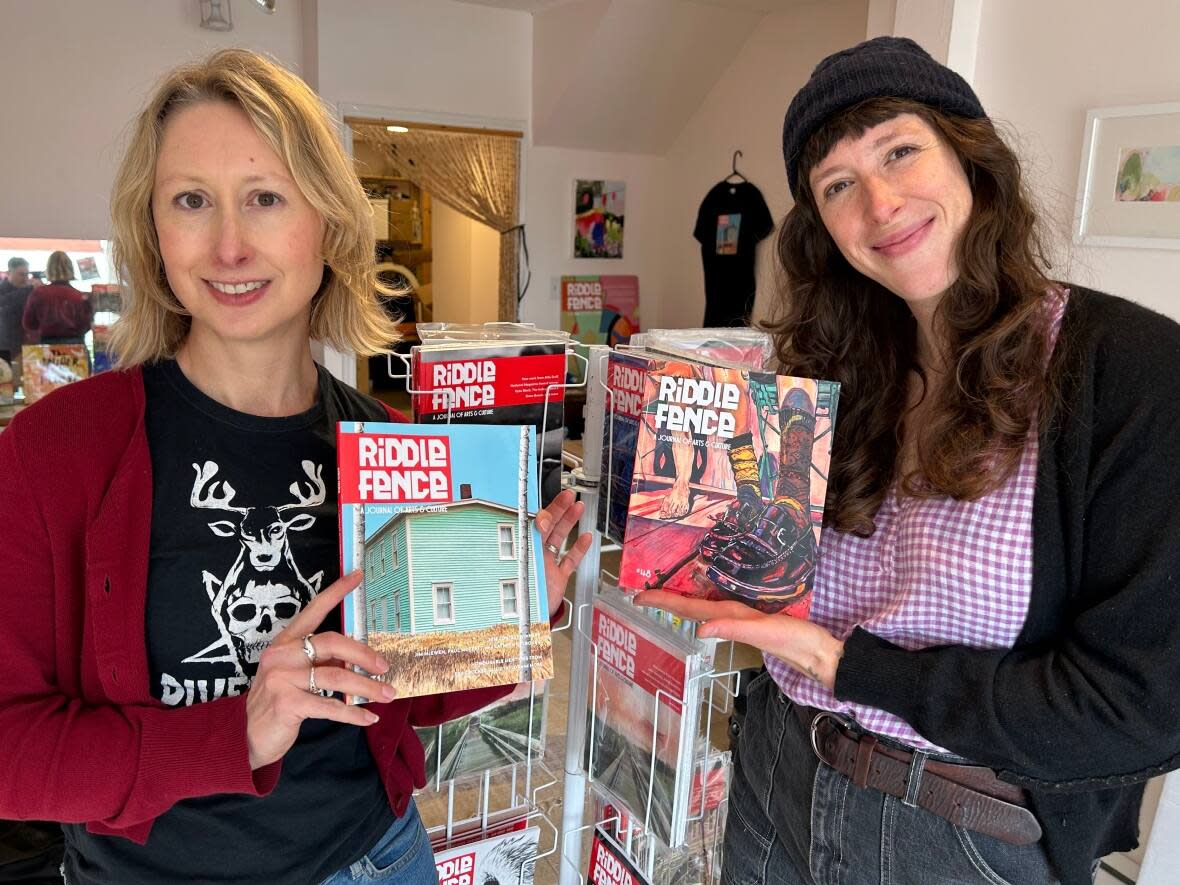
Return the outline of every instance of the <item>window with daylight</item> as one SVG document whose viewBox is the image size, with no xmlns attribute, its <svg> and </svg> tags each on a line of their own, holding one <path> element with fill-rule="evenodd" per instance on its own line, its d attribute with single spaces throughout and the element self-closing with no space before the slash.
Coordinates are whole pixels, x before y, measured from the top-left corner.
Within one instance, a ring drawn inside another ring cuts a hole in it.
<svg viewBox="0 0 1180 885">
<path fill-rule="evenodd" d="M 519 617 L 519 613 L 517 595 L 517 585 L 515 580 L 505 580 L 500 582 L 500 590 L 502 614 L 503 619 L 515 619 Z"/>
<path fill-rule="evenodd" d="M 452 585 L 448 583 L 433 584 L 435 624 L 453 624 L 455 620 L 452 597 Z"/>
<path fill-rule="evenodd" d="M 503 523 L 498 525 L 499 557 L 502 560 L 515 560 L 516 558 L 514 525 L 507 523 Z"/>
</svg>

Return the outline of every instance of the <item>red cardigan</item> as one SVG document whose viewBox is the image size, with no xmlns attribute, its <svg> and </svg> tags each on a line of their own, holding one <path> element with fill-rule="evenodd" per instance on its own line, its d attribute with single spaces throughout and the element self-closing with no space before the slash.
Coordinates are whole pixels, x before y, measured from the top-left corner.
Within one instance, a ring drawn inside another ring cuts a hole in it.
<svg viewBox="0 0 1180 885">
<path fill-rule="evenodd" d="M 150 695 L 145 632 L 145 612 L 152 492 L 151 466 L 144 423 L 145 399 L 141 373 L 136 369 L 102 374 L 59 390 L 18 415 L 0 437 L 0 750 L 0 819 L 38 819 L 87 824 L 88 831 L 146 842 L 153 820 L 180 800 L 223 793 L 268 794 L 278 781 L 282 761 L 251 771 L 246 736 L 246 694 L 181 708 L 166 707 Z M 512 690 L 507 686 L 401 700 L 371 707 L 382 719 L 365 731 L 393 810 L 403 815 L 413 790 L 426 782 L 423 749 L 411 726 L 435 725 L 483 707 Z"/>
</svg>

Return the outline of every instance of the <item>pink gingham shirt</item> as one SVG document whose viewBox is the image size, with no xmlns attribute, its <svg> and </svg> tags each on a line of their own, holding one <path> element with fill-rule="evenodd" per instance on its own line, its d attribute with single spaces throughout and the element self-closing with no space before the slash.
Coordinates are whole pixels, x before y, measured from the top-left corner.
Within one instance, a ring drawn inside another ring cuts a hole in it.
<svg viewBox="0 0 1180 885">
<path fill-rule="evenodd" d="M 1024 624 L 1029 605 L 1032 575 L 1032 514 L 1039 445 L 1035 426 L 1030 432 L 1017 470 L 1004 485 L 976 501 L 956 501 L 948 497 L 920 499 L 896 494 L 896 486 L 889 491 L 876 516 L 876 531 L 868 539 L 826 529 L 821 535 L 810 618 L 844 640 L 856 626 L 908 650 L 951 644 L 981 649 L 1012 648 Z M 777 685 L 796 703 L 840 713 L 854 719 L 862 728 L 922 750 L 947 753 L 894 715 L 878 708 L 837 700 L 832 691 L 768 653 L 764 660 Z M 1051 303 L 1050 336 L 1055 341 L 1068 295 L 1065 291 Z"/>
</svg>

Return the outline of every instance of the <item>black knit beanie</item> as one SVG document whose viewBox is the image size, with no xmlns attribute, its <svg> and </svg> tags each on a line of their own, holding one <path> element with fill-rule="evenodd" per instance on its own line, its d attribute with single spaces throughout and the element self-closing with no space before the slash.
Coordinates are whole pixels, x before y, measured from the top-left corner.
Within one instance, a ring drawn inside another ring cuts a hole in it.
<svg viewBox="0 0 1180 885">
<path fill-rule="evenodd" d="M 869 99 L 890 97 L 908 99 L 928 105 L 945 114 L 970 118 L 986 117 L 986 113 L 970 85 L 958 74 L 936 61 L 912 39 L 886 36 L 870 40 L 828 56 L 817 65 L 809 80 L 793 99 L 786 114 L 783 130 L 783 151 L 791 194 L 797 195 L 799 157 L 809 138 L 833 115 Z"/>
</svg>

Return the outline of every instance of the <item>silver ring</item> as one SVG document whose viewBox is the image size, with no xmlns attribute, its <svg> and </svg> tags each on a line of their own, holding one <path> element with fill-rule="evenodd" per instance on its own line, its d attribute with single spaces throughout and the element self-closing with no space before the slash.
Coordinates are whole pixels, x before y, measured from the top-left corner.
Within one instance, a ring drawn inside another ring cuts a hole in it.
<svg viewBox="0 0 1180 885">
<path fill-rule="evenodd" d="M 312 639 L 313 634 L 308 634 L 303 637 L 303 650 L 310 663 L 313 667 L 317 661 L 317 654 Z"/>
<path fill-rule="evenodd" d="M 548 543 L 544 545 L 546 550 L 556 556 L 560 556 L 561 554 L 560 548 L 554 544 Z"/>
<path fill-rule="evenodd" d="M 315 675 L 315 666 L 309 668 L 308 692 L 315 695 L 323 695 L 322 691 L 317 686 Z"/>
</svg>

